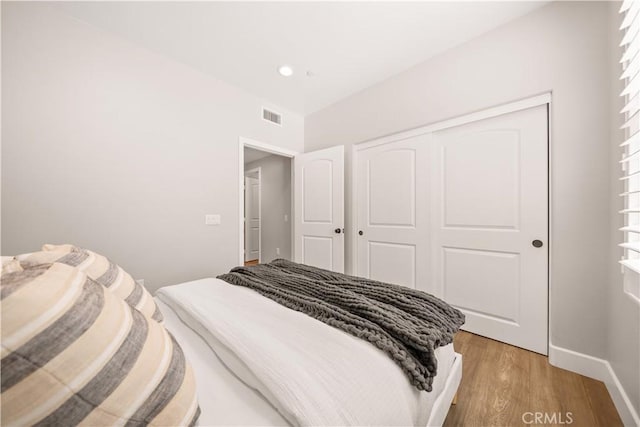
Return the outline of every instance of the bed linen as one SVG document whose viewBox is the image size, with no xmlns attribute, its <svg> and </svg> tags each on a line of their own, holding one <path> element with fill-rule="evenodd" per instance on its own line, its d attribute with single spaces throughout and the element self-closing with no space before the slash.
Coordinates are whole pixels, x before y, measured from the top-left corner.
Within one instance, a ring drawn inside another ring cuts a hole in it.
<svg viewBox="0 0 640 427">
<path fill-rule="evenodd" d="M 432 391 L 432 381 L 438 370 L 434 349 L 452 342 L 454 334 L 464 322 L 464 314 L 433 295 L 407 287 L 344 274 L 283 259 L 277 259 L 265 264 L 235 267 L 228 273 L 217 277 L 233 285 L 246 287 L 293 310 L 301 312 L 326 324 L 369 342 L 388 355 L 405 373 L 412 384 L 419 390 Z"/>
<path fill-rule="evenodd" d="M 183 322 L 173 310 L 158 299 L 155 301 L 165 317 L 165 326 L 174 336 L 181 346 L 195 373 L 197 393 L 201 410 L 201 414 L 195 425 L 202 427 L 209 426 L 288 426 L 289 424 L 279 413 L 261 394 L 244 383 L 226 367 L 220 358 L 198 334 Z"/>
<path fill-rule="evenodd" d="M 232 424 L 242 410 L 235 398 L 256 400 L 255 391 L 250 394 L 243 387 L 255 389 L 271 403 L 281 415 L 280 419 L 262 407 L 254 414 L 256 422 L 238 422 L 249 425 L 278 425 L 283 419 L 293 425 L 426 425 L 432 406 L 443 388 L 455 357 L 452 344 L 437 349 L 438 371 L 431 393 L 419 391 L 412 386 L 400 368 L 382 352 L 370 344 L 298 312 L 290 310 L 250 289 L 230 285 L 218 279 L 209 278 L 159 289 L 157 296 L 166 317 L 170 318 L 167 327 L 181 340 L 183 331 L 197 344 L 191 345 L 186 343 L 182 346 L 195 367 L 202 413 L 200 425 Z M 208 362 L 212 355 L 202 356 L 204 341 L 220 359 Z M 202 385 L 200 369 L 207 372 L 208 379 Z M 217 404 L 216 399 L 230 399 L 228 404 Z M 221 369 L 222 364 L 236 377 Z M 167 314 L 167 305 L 176 316 Z M 192 339 L 197 334 L 202 341 Z"/>
</svg>

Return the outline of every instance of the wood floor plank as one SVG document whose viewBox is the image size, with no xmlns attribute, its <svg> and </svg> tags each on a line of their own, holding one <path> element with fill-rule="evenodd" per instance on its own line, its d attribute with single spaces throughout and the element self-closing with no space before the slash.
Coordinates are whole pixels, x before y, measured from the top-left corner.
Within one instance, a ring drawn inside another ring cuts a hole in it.
<svg viewBox="0 0 640 427">
<path fill-rule="evenodd" d="M 463 355 L 463 376 L 458 392 L 458 405 L 452 406 L 445 421 L 444 426 L 529 426 L 536 416 L 541 422 L 536 425 L 617 426 L 623 425 L 605 386 L 601 382 L 549 365 L 547 357 L 496 341 L 462 331 L 454 339 L 454 349 Z"/>
<path fill-rule="evenodd" d="M 478 362 L 478 366 L 475 371 L 475 376 L 476 382 L 473 384 L 470 403 L 471 407 L 465 418 L 465 425 L 476 426 L 481 426 L 485 423 L 490 422 L 491 418 L 499 417 L 499 408 L 495 407 L 496 394 L 492 384 L 494 379 L 495 371 L 486 369 L 487 360 L 496 360 L 499 356 L 499 350 L 490 341 L 484 344 L 485 350 L 482 354 L 482 358 Z M 474 345 L 481 346 L 480 340 L 474 339 Z M 482 422 L 477 422 L 482 419 Z"/>
<path fill-rule="evenodd" d="M 568 418 L 570 414 L 574 424 L 580 426 L 597 426 L 596 421 L 591 409 L 591 407 L 582 383 L 581 376 L 566 370 L 554 367 L 551 367 L 551 376 L 546 380 L 551 381 L 555 397 L 561 405 L 560 415 L 558 417 Z M 551 425 L 561 425 L 560 420 L 555 423 L 548 423 Z"/>
<path fill-rule="evenodd" d="M 489 340 L 490 345 L 495 349 L 491 359 L 487 360 L 485 365 L 495 364 L 496 368 L 490 380 L 491 400 L 488 405 L 491 411 L 487 416 L 488 425 L 510 426 L 520 424 L 522 415 L 520 410 L 528 401 L 529 377 L 529 363 L 528 359 L 521 349 L 510 346 L 506 347 L 501 343 Z"/>
<path fill-rule="evenodd" d="M 605 385 L 601 382 L 587 377 L 581 376 L 582 381 L 596 421 L 598 426 L 609 426 L 614 427 L 623 426 L 623 423 L 610 397 Z"/>
<path fill-rule="evenodd" d="M 452 425 L 473 425 L 474 411 L 475 409 L 471 402 L 480 401 L 478 393 L 482 393 L 482 387 L 478 388 L 482 383 L 483 378 L 476 378 L 477 374 L 482 371 L 480 368 L 480 363 L 487 349 L 482 344 L 481 340 L 477 340 L 475 335 L 460 332 L 455 336 L 454 347 L 459 353 L 463 354 L 463 371 L 462 378 L 468 381 L 462 381 L 458 390 L 458 402 L 464 402 L 465 403 L 456 405 L 450 409 L 447 419 Z M 476 356 L 467 360 L 465 354 L 471 354 Z"/>
<path fill-rule="evenodd" d="M 547 413 L 561 413 L 563 409 L 552 382 L 548 378 L 552 378 L 554 367 L 549 364 L 547 357 L 533 352 L 529 352 L 530 366 L 530 382 L 528 411 L 534 413 L 538 412 Z M 528 421 L 531 416 L 527 415 L 524 420 Z"/>
</svg>

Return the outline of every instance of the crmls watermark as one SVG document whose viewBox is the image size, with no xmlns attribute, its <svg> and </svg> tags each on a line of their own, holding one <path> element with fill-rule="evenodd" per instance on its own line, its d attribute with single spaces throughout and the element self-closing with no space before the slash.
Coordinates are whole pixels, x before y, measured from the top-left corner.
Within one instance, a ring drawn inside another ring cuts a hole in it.
<svg viewBox="0 0 640 427">
<path fill-rule="evenodd" d="M 548 424 L 564 425 L 562 424 L 568 425 L 573 423 L 574 421 L 572 412 L 554 412 L 550 413 L 546 412 L 526 412 L 522 414 L 522 420 L 524 424 L 532 425 L 539 424 L 543 424 L 550 425 Z"/>
</svg>

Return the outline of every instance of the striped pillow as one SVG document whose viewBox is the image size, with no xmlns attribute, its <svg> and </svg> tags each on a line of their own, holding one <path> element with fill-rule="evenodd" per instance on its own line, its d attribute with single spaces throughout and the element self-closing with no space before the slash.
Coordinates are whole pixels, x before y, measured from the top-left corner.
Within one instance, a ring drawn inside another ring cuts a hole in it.
<svg viewBox="0 0 640 427">
<path fill-rule="evenodd" d="M 2 256 L 1 258 L 2 272 L 3 274 L 22 270 L 22 266 L 20 264 L 18 260 L 13 257 Z"/>
<path fill-rule="evenodd" d="M 78 268 L 84 272 L 91 278 L 112 291 L 130 305 L 161 324 L 163 317 L 153 298 L 145 288 L 134 280 L 130 274 L 107 258 L 92 251 L 76 247 L 72 245 L 53 245 L 47 244 L 43 246 L 43 251 L 16 257 L 20 260 L 22 267 L 27 268 L 37 265 L 56 262 L 63 263 Z"/>
<path fill-rule="evenodd" d="M 199 414 L 194 375 L 180 347 L 164 327 L 146 317 L 77 269 L 61 263 L 53 263 L 2 275 L 0 289 L 2 329 L 1 334 L 1 422 L 3 426 L 44 425 L 131 425 L 184 426 L 194 424 Z"/>
</svg>

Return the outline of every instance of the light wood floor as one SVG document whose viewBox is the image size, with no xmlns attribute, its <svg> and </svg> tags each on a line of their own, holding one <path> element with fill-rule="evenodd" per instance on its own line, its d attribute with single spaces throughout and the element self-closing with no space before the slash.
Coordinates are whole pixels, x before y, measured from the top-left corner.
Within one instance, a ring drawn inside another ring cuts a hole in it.
<svg viewBox="0 0 640 427">
<path fill-rule="evenodd" d="M 245 261 L 244 265 L 246 266 L 250 266 L 257 265 L 259 262 L 259 260 L 255 259 L 257 260 L 253 260 Z"/>
<path fill-rule="evenodd" d="M 522 418 L 525 412 L 546 412 L 551 416 L 556 412 L 557 425 L 568 426 L 567 412 L 571 412 L 572 426 L 622 426 L 621 420 L 603 383 L 550 365 L 547 357 L 499 342 L 462 331 L 455 335 L 454 345 L 455 351 L 463 355 L 463 372 L 456 405 L 452 405 L 444 425 L 449 426 L 517 426 L 526 425 Z M 531 423 L 533 415 L 527 415 L 524 420 Z"/>
</svg>

